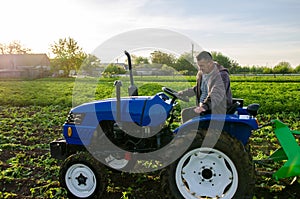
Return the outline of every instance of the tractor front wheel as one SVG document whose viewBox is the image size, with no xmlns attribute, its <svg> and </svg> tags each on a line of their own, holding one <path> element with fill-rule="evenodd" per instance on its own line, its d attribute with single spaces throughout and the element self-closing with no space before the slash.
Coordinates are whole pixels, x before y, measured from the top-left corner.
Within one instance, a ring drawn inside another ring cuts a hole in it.
<svg viewBox="0 0 300 199">
<path fill-rule="evenodd" d="M 60 180 L 61 186 L 67 189 L 68 195 L 72 198 L 93 198 L 97 196 L 97 198 L 102 195 L 104 188 L 104 167 L 96 160 L 87 153 L 77 153 L 79 154 L 74 154 L 67 158 L 63 163 L 61 167 L 60 174 Z"/>
</svg>

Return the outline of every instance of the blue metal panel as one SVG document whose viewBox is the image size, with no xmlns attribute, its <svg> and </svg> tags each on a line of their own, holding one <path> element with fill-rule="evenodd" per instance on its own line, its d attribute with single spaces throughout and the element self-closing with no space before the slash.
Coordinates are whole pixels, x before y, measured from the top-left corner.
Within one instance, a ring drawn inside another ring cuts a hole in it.
<svg viewBox="0 0 300 199">
<path fill-rule="evenodd" d="M 145 106 L 144 112 L 142 120 L 142 126 L 157 126 L 164 123 L 169 116 L 170 112 L 171 111 L 173 106 L 169 104 L 164 101 L 157 95 L 155 95 L 155 96 L 148 100 Z"/>
<path fill-rule="evenodd" d="M 63 128 L 63 133 L 66 140 L 68 144 L 89 145 L 93 134 L 99 124 L 100 121 L 107 120 L 116 121 L 116 99 L 112 98 L 110 99 L 97 101 L 83 104 L 72 109 L 71 112 L 76 113 L 84 113 L 84 117 L 80 125 L 65 124 Z M 127 97 L 121 99 L 121 122 L 132 122 L 141 126 L 157 126 L 165 122 L 166 119 L 168 118 L 173 106 L 172 104 L 167 103 L 157 95 L 151 97 L 145 96 Z M 72 128 L 73 135 L 70 137 L 68 137 L 68 127 Z"/>
<path fill-rule="evenodd" d="M 201 116 L 193 118 L 182 125 L 176 129 L 175 129 L 174 133 L 178 133 L 179 131 L 183 131 L 188 128 L 190 127 L 195 129 L 196 128 L 213 128 L 213 126 L 210 127 L 209 124 L 211 121 L 224 122 L 223 129 L 225 131 L 239 140 L 245 145 L 248 141 L 251 134 L 251 131 L 254 130 L 258 129 L 258 125 L 255 118 L 252 117 L 248 115 L 234 115 L 236 114 L 228 115 L 213 115 L 208 114 L 208 115 Z"/>
<path fill-rule="evenodd" d="M 159 125 L 165 121 L 169 115 L 172 109 L 173 105 L 167 103 L 157 95 L 152 97 L 144 96 L 139 96 L 133 97 L 121 98 L 121 121 L 128 122 L 133 122 L 142 126 L 155 126 Z M 106 120 L 116 120 L 116 99 L 112 99 L 104 100 L 84 104 L 77 107 L 71 110 L 72 112 L 77 113 L 85 113 L 86 115 L 83 121 L 82 125 L 94 125 L 99 123 L 99 121 Z"/>
<path fill-rule="evenodd" d="M 96 129 L 95 127 L 85 126 L 81 126 L 65 124 L 63 127 L 63 134 L 68 144 L 79 145 L 84 145 L 86 146 L 90 144 L 93 134 L 94 133 Z M 69 126 L 72 130 L 72 135 L 70 138 L 68 135 L 68 130 Z"/>
</svg>

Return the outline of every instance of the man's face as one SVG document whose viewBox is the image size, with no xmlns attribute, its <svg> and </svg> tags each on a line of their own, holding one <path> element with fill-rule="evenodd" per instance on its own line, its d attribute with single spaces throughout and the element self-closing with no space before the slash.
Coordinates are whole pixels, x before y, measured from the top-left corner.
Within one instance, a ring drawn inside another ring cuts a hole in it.
<svg viewBox="0 0 300 199">
<path fill-rule="evenodd" d="M 205 74 L 206 74 L 210 73 L 213 69 L 213 61 L 203 60 L 198 60 L 197 62 L 198 66 L 198 70 L 200 70 Z"/>
</svg>

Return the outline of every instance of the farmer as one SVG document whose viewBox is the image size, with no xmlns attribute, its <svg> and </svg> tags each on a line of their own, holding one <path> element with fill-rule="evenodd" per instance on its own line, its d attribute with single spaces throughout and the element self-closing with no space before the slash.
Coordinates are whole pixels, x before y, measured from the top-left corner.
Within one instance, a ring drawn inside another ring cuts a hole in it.
<svg viewBox="0 0 300 199">
<path fill-rule="evenodd" d="M 191 97 L 196 95 L 196 106 L 188 108 L 182 110 L 182 122 L 185 122 L 190 119 L 201 114 L 207 113 L 218 114 L 224 114 L 228 108 L 232 105 L 232 95 L 230 87 L 230 81 L 229 74 L 228 70 L 218 63 L 213 61 L 212 56 L 209 52 L 203 51 L 197 55 L 197 59 L 198 71 L 196 78 L 196 84 L 194 87 L 178 92 L 179 95 Z"/>
</svg>

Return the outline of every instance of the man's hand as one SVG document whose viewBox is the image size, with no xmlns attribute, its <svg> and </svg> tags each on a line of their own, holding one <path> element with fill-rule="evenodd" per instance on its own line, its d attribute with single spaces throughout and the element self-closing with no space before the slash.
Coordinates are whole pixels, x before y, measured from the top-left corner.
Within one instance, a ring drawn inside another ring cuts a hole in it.
<svg viewBox="0 0 300 199">
<path fill-rule="evenodd" d="M 202 106 L 199 106 L 194 109 L 195 113 L 198 113 L 199 114 L 206 111 Z"/>
</svg>

